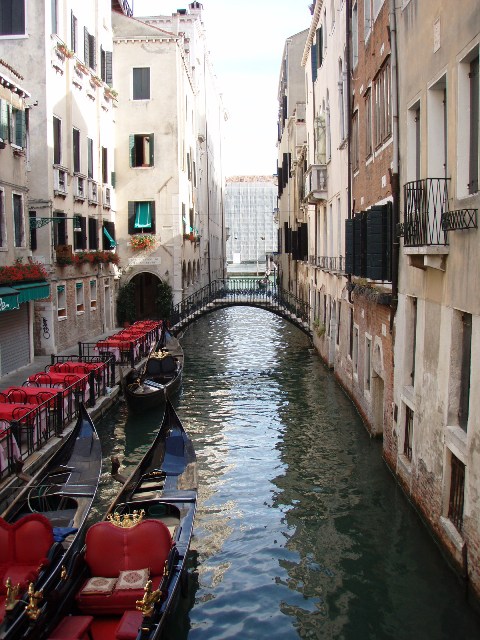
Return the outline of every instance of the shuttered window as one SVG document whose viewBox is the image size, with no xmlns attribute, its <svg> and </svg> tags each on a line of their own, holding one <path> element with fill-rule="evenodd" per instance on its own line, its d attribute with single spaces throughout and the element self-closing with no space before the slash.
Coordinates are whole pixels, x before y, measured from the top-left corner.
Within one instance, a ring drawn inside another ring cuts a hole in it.
<svg viewBox="0 0 480 640">
<path fill-rule="evenodd" d="M 20 35 L 25 33 L 25 0 L 2 0 L 0 6 L 0 36 L 7 35 Z"/>
<path fill-rule="evenodd" d="M 155 233 L 155 203 L 152 201 L 143 201 L 139 202 L 128 202 L 128 230 L 129 234 L 148 233 Z"/>
<path fill-rule="evenodd" d="M 5 143 L 8 139 L 9 122 L 8 103 L 4 100 L 0 100 L 0 137 Z"/>
<path fill-rule="evenodd" d="M 86 226 L 87 222 L 85 217 L 77 215 L 74 224 L 74 250 L 82 250 L 86 249 L 87 240 L 86 235 Z"/>
<path fill-rule="evenodd" d="M 103 50 L 100 46 L 101 62 L 101 67 L 100 72 L 101 78 L 104 82 L 110 86 L 112 86 L 112 52 Z"/>
<path fill-rule="evenodd" d="M 77 128 L 73 128 L 72 136 L 73 152 L 73 169 L 75 173 L 80 173 L 80 132 Z"/>
<path fill-rule="evenodd" d="M 148 167 L 154 165 L 154 133 L 148 134 L 132 134 L 129 138 L 129 147 L 130 167 Z"/>
<path fill-rule="evenodd" d="M 88 220 L 88 234 L 89 250 L 98 250 L 98 219 L 91 217 Z"/>
<path fill-rule="evenodd" d="M 88 32 L 87 28 L 84 28 L 84 61 L 87 66 L 91 69 L 96 71 L 96 46 L 95 37 Z"/>
<path fill-rule="evenodd" d="M 146 100 L 150 99 L 150 68 L 146 67 L 147 68 L 133 68 L 133 100 Z"/>
<path fill-rule="evenodd" d="M 368 212 L 361 212 L 356 214 L 353 219 L 345 221 L 345 271 L 350 274 L 375 280 L 391 281 L 392 275 L 392 255 L 391 251 L 392 239 L 392 206 L 390 202 L 385 205 L 372 207 Z"/>
<path fill-rule="evenodd" d="M 103 221 L 103 250 L 111 250 L 116 247 L 115 234 L 115 226 L 113 222 L 109 221 Z"/>
</svg>

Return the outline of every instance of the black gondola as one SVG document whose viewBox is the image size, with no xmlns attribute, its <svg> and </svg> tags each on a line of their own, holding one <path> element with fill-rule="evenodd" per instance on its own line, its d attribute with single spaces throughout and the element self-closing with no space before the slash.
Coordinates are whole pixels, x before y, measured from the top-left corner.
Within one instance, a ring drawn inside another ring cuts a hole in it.
<svg viewBox="0 0 480 640">
<path fill-rule="evenodd" d="M 191 540 L 197 501 L 197 466 L 194 448 L 168 398 L 162 423 L 153 444 L 111 505 L 104 519 L 90 527 L 85 537 L 85 547 L 75 566 L 75 571 L 68 579 L 69 595 L 62 604 L 49 611 L 47 605 L 45 615 L 46 623 L 39 638 L 62 637 L 66 631 L 85 635 L 93 640 L 112 640 L 118 638 L 145 640 L 153 640 L 161 637 L 167 615 L 172 612 L 179 593 L 184 588 L 187 575 L 185 564 Z"/>
<path fill-rule="evenodd" d="M 177 338 L 164 329 L 160 338 L 151 351 L 141 373 L 134 368 L 127 374 L 124 380 L 123 389 L 126 402 L 129 408 L 134 411 L 141 411 L 162 405 L 165 401 L 166 397 L 170 397 L 181 386 L 184 358 L 183 350 Z"/>
<path fill-rule="evenodd" d="M 0 638 L 7 639 L 28 637 L 36 638 L 35 624 L 38 607 L 42 601 L 51 597 L 53 590 L 58 595 L 62 577 L 63 568 L 81 548 L 86 521 L 96 493 L 102 466 L 101 445 L 94 425 L 85 407 L 81 404 L 77 423 L 55 454 L 19 493 L 0 518 L 0 569 L 3 592 L 0 596 L 0 609 L 3 618 L 0 627 Z"/>
</svg>

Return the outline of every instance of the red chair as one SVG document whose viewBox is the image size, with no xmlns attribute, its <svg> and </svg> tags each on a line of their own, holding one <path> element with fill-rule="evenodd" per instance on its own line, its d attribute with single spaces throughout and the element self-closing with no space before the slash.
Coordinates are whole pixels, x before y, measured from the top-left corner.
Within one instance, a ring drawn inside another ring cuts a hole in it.
<svg viewBox="0 0 480 640">
<path fill-rule="evenodd" d="M 28 399 L 27 394 L 22 390 L 18 389 L 7 392 L 7 402 L 26 404 L 28 403 Z"/>
<path fill-rule="evenodd" d="M 10 402 L 6 395 L 4 393 L 0 392 L 0 403 L 8 403 Z"/>
</svg>

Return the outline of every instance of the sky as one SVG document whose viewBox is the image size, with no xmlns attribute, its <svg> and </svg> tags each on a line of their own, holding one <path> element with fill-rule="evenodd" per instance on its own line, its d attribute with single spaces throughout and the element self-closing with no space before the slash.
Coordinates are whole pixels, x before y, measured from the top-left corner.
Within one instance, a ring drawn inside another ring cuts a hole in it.
<svg viewBox="0 0 480 640">
<path fill-rule="evenodd" d="M 281 62 L 286 38 L 310 27 L 311 18 L 308 0 L 203 0 L 203 18 L 211 58 L 228 118 L 225 124 L 225 139 L 222 152 L 225 177 L 236 175 L 271 175 L 276 173 L 277 153 L 278 86 Z M 187 8 L 190 0 L 129 0 L 135 15 L 170 15 L 178 9 Z"/>
</svg>

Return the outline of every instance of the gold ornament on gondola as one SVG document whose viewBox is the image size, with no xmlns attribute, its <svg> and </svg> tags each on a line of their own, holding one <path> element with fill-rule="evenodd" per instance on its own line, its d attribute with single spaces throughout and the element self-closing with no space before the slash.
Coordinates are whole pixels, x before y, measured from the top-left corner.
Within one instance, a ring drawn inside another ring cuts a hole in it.
<svg viewBox="0 0 480 640">
<path fill-rule="evenodd" d="M 40 614 L 40 610 L 38 606 L 39 602 L 43 599 L 43 591 L 35 591 L 33 583 L 29 583 L 28 593 L 29 603 L 26 605 L 25 610 L 27 616 L 32 620 L 37 620 Z"/>
<path fill-rule="evenodd" d="M 107 520 L 114 525 L 120 528 L 129 528 L 133 527 L 142 521 L 145 515 L 145 511 L 143 509 L 139 511 L 135 510 L 132 514 L 128 513 L 122 515 L 116 512 L 107 516 Z"/>
<path fill-rule="evenodd" d="M 8 577 L 5 584 L 6 589 L 5 606 L 6 611 L 9 611 L 13 609 L 17 603 L 20 589 L 20 584 L 13 586 L 11 579 Z"/>
<path fill-rule="evenodd" d="M 162 594 L 160 590 L 153 591 L 152 586 L 152 581 L 149 579 L 144 588 L 144 595 L 142 600 L 136 601 L 136 609 L 142 612 L 145 617 L 149 617 L 153 614 L 154 610 L 154 606 L 160 599 Z"/>
</svg>

